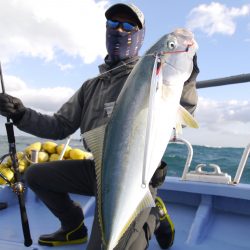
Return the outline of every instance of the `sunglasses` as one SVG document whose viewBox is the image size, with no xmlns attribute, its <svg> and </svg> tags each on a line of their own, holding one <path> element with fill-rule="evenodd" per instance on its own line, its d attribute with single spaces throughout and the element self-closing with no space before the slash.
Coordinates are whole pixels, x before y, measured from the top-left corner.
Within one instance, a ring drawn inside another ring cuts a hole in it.
<svg viewBox="0 0 250 250">
<path fill-rule="evenodd" d="M 111 20 L 107 20 L 107 24 L 106 22 L 107 27 L 114 29 L 118 29 L 116 28 L 121 27 L 124 31 L 129 32 L 134 31 L 132 30 L 137 30 L 138 28 L 139 27 L 135 24 L 134 24 L 127 22 L 123 22 Z"/>
</svg>

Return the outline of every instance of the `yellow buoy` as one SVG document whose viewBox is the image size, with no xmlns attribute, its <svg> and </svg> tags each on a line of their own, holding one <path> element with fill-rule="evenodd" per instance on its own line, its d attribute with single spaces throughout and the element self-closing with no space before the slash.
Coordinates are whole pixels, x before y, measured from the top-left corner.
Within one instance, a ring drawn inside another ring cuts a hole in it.
<svg viewBox="0 0 250 250">
<path fill-rule="evenodd" d="M 38 153 L 38 162 L 40 163 L 47 162 L 49 159 L 49 154 L 46 152 L 41 151 L 39 152 Z"/>
<path fill-rule="evenodd" d="M 57 143 L 51 141 L 47 141 L 42 144 L 42 149 L 49 153 L 50 154 L 56 153 L 56 151 Z"/>
<path fill-rule="evenodd" d="M 21 159 L 19 160 L 18 161 L 18 168 L 20 173 L 24 173 L 28 166 L 29 166 L 29 162 L 25 159 Z"/>
<path fill-rule="evenodd" d="M 89 152 L 84 151 L 85 157 L 85 159 L 89 159 L 93 160 L 94 158 L 93 159 L 93 154 Z"/>
<path fill-rule="evenodd" d="M 16 153 L 18 161 L 24 159 L 24 153 L 19 151 L 19 152 Z M 9 167 L 12 166 L 12 161 L 10 156 L 8 156 L 7 159 L 6 163 Z"/>
<path fill-rule="evenodd" d="M 51 154 L 49 160 L 50 161 L 55 161 L 59 160 L 60 155 L 58 154 Z"/>
<path fill-rule="evenodd" d="M 65 152 L 63 156 L 65 158 L 69 158 L 70 156 L 70 150 L 73 149 L 69 146 L 67 146 Z M 64 148 L 65 144 L 61 144 L 56 147 L 57 154 L 59 154 L 60 155 Z"/>
<path fill-rule="evenodd" d="M 77 148 L 73 148 L 75 149 L 70 150 L 70 158 L 74 160 L 80 160 L 85 159 L 85 152 L 82 150 Z"/>
<path fill-rule="evenodd" d="M 36 142 L 29 145 L 29 146 L 25 148 L 24 152 L 27 154 L 31 155 L 31 151 L 33 150 L 40 151 L 42 147 L 42 143 L 40 142 Z"/>
</svg>

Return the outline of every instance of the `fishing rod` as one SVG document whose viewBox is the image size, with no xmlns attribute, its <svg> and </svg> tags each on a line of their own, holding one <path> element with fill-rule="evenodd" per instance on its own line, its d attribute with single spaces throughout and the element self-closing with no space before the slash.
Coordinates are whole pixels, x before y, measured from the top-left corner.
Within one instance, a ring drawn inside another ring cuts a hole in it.
<svg viewBox="0 0 250 250">
<path fill-rule="evenodd" d="M 21 219 L 22 226 L 24 238 L 24 245 L 28 247 L 28 246 L 32 245 L 32 240 L 31 238 L 29 224 L 25 205 L 24 194 L 25 187 L 24 184 L 21 179 L 21 175 L 18 168 L 18 161 L 16 153 L 15 134 L 14 136 L 13 121 L 12 123 L 9 117 L 7 117 L 7 122 L 5 123 L 7 135 L 9 146 L 9 155 L 11 159 L 14 172 L 15 183 L 10 185 L 12 189 L 17 195 L 18 198 L 20 211 Z M 2 93 L 5 94 L 5 89 L 2 72 L 1 63 L 0 64 L 0 77 L 2 89 Z"/>
<path fill-rule="evenodd" d="M 199 81 L 198 81 L 196 85 L 197 89 L 202 88 L 212 87 L 221 86 L 232 84 L 236 84 L 241 83 L 250 82 L 250 73 L 246 74 L 243 74 L 226 77 L 214 79 Z"/>
</svg>

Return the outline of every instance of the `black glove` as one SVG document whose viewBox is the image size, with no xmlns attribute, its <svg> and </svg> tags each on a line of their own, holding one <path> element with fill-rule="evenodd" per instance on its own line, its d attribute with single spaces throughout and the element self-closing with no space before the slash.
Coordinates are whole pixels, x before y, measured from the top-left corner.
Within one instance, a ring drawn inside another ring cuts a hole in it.
<svg viewBox="0 0 250 250">
<path fill-rule="evenodd" d="M 193 58 L 193 69 L 191 74 L 188 80 L 186 81 L 188 82 L 196 80 L 197 76 L 198 75 L 200 71 L 197 63 L 197 55 L 195 54 Z"/>
<path fill-rule="evenodd" d="M 155 188 L 161 185 L 162 185 L 162 184 L 165 180 L 165 179 L 167 172 L 167 163 L 166 163 L 162 161 L 161 162 L 159 166 L 156 170 L 151 180 L 150 184 Z"/>
<path fill-rule="evenodd" d="M 0 93 L 0 114 L 13 120 L 14 123 L 16 123 L 21 120 L 26 110 L 21 100 L 17 98 L 6 94 Z"/>
</svg>

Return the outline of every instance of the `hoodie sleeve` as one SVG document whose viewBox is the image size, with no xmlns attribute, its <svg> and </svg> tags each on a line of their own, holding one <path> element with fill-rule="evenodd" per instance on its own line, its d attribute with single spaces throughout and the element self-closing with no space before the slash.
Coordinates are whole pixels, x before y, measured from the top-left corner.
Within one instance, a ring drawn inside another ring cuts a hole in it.
<svg viewBox="0 0 250 250">
<path fill-rule="evenodd" d="M 29 108 L 28 107 L 24 115 L 20 121 L 15 125 L 21 130 L 27 133 L 43 138 L 58 140 L 59 139 L 63 139 L 75 132 L 79 128 L 80 124 L 81 117 L 81 113 L 83 102 L 84 101 L 80 99 L 84 96 L 81 92 L 83 91 L 83 85 L 55 114 L 51 116 L 43 114 Z"/>
</svg>

